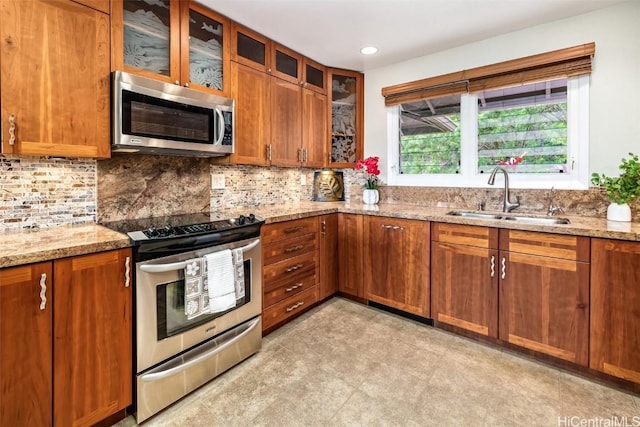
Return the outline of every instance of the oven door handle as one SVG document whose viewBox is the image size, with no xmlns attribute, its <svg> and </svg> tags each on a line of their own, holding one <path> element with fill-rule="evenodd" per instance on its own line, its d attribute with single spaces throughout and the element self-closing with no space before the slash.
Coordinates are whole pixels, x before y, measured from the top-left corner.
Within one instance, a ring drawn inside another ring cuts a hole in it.
<svg viewBox="0 0 640 427">
<path fill-rule="evenodd" d="M 147 273 L 160 273 L 178 270 L 184 269 L 187 265 L 187 261 L 182 261 L 180 262 L 164 264 L 148 264 L 140 265 L 140 270 Z M 249 244 L 241 248 L 244 253 L 254 248 L 260 244 L 260 239 L 257 239 Z"/>
<path fill-rule="evenodd" d="M 145 374 L 140 377 L 141 380 L 145 382 L 157 381 L 183 371 L 205 360 L 215 356 L 228 347 L 236 343 L 253 330 L 260 324 L 261 317 L 258 317 L 248 323 L 245 330 L 236 336 L 208 351 L 198 355 L 189 360 L 186 361 L 178 366 L 173 367 L 163 371 Z"/>
</svg>

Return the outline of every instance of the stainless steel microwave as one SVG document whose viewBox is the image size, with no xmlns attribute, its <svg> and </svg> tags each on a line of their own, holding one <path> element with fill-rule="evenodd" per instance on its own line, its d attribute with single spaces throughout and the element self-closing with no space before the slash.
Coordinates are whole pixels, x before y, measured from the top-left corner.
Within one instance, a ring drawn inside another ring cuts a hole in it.
<svg viewBox="0 0 640 427">
<path fill-rule="evenodd" d="M 113 114 L 113 152 L 140 152 L 204 157 L 223 156 L 234 152 L 234 114 L 235 104 L 233 100 L 184 87 L 118 71 L 113 73 L 113 96 L 112 100 Z"/>
</svg>

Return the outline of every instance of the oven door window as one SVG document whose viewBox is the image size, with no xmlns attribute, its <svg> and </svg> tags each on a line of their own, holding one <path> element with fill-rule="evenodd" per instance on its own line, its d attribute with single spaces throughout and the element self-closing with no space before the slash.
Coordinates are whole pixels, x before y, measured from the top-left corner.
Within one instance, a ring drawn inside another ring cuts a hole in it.
<svg viewBox="0 0 640 427">
<path fill-rule="evenodd" d="M 133 92 L 126 90 L 122 90 L 122 133 L 128 135 L 205 144 L 213 144 L 215 140 L 216 117 L 214 109 L 183 104 Z"/>
<path fill-rule="evenodd" d="M 185 313 L 185 281 L 183 277 L 175 281 L 157 285 L 156 288 L 156 304 L 158 324 L 157 325 L 157 339 L 160 340 L 182 333 L 190 329 L 206 323 L 246 304 L 251 301 L 251 258 L 244 260 L 244 272 L 245 294 L 243 298 L 236 300 L 236 306 L 224 312 L 220 312 L 211 314 L 203 314 L 190 320 Z"/>
</svg>

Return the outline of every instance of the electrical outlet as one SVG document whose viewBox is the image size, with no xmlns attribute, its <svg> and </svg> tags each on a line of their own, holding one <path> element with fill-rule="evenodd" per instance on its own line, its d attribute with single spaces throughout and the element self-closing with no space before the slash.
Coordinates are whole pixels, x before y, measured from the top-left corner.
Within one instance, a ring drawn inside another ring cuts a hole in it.
<svg viewBox="0 0 640 427">
<path fill-rule="evenodd" d="M 303 186 L 307 184 L 306 174 L 302 173 L 300 176 L 300 186 L 301 184 Z"/>
<path fill-rule="evenodd" d="M 225 178 L 224 174 L 211 174 L 211 189 L 224 189 L 225 187 Z"/>
</svg>

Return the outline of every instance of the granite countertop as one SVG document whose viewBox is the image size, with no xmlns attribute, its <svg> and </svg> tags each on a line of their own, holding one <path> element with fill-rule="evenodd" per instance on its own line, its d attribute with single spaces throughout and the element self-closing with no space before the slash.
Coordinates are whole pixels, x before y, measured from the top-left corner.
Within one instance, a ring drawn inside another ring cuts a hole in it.
<svg viewBox="0 0 640 427">
<path fill-rule="evenodd" d="M 50 260 L 127 247 L 131 246 L 130 239 L 125 235 L 95 224 L 87 224 L 83 225 L 61 226 L 43 229 L 3 233 L 0 245 L 0 268 Z"/>
<path fill-rule="evenodd" d="M 267 224 L 337 212 L 380 216 L 503 228 L 633 241 L 640 241 L 640 223 L 611 222 L 603 218 L 584 217 L 565 215 L 560 216 L 570 220 L 571 224 L 561 225 L 544 225 L 494 219 L 481 219 L 446 215 L 452 210 L 459 210 L 449 207 L 432 207 L 398 204 L 365 205 L 340 202 L 301 202 L 297 204 L 265 206 L 220 211 L 212 214 L 212 220 L 226 218 L 250 211 L 265 219 Z M 132 246 L 127 236 L 98 225 L 89 225 L 63 226 L 39 230 L 14 232 L 6 232 L 0 244 L 0 268 Z M 523 215 L 523 213 L 513 212 L 509 216 Z"/>
</svg>

